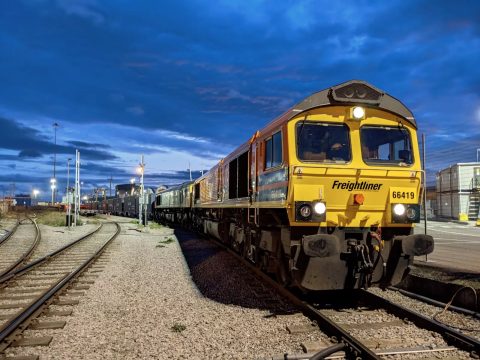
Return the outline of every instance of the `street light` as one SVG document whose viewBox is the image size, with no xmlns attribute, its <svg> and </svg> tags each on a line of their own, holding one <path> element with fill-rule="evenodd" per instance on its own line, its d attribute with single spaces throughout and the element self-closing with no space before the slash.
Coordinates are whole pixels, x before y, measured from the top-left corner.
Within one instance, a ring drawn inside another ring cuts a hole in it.
<svg viewBox="0 0 480 360">
<path fill-rule="evenodd" d="M 55 198 L 54 198 L 56 186 L 56 179 L 54 178 L 53 177 L 50 181 L 51 185 L 50 187 L 52 191 L 52 207 L 55 203 Z"/>
<path fill-rule="evenodd" d="M 69 170 L 71 158 L 68 158 L 67 161 L 67 224 L 69 229 L 70 229 L 71 223 L 71 204 L 70 195 L 69 176 Z"/>
<path fill-rule="evenodd" d="M 56 185 L 55 187 L 56 179 L 56 137 L 57 129 L 59 126 L 59 124 L 55 122 L 51 125 L 54 127 L 54 154 L 53 173 L 53 179 L 52 177 L 53 182 L 51 187 L 52 191 L 52 205 L 54 205 L 55 201 L 55 193 Z"/>
<path fill-rule="evenodd" d="M 134 186 L 135 182 L 135 178 L 131 178 L 130 181 L 131 185 L 132 183 L 131 190 L 131 195 L 135 194 L 134 193 L 134 189 L 135 185 Z"/>
<path fill-rule="evenodd" d="M 37 205 L 36 203 L 37 197 L 39 193 L 39 190 L 37 189 L 33 189 L 32 194 L 33 192 L 34 201 L 35 205 Z"/>
<path fill-rule="evenodd" d="M 145 210 L 146 208 L 145 204 L 144 191 L 144 172 L 145 168 L 144 157 L 142 154 L 141 158 L 141 162 L 138 167 L 137 170 L 138 173 L 141 174 L 141 185 L 140 189 L 139 206 L 139 224 L 142 224 L 142 213 L 145 205 Z M 145 226 L 146 224 L 146 213 L 145 215 Z"/>
</svg>

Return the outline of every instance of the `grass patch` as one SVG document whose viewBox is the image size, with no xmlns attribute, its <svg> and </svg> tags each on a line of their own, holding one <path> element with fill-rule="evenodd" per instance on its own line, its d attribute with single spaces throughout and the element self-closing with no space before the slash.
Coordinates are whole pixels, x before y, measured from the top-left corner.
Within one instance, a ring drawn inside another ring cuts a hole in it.
<svg viewBox="0 0 480 360">
<path fill-rule="evenodd" d="M 162 248 L 167 247 L 164 245 L 169 244 L 175 241 L 174 238 L 170 237 L 168 239 L 158 242 L 160 243 L 155 246 L 158 248 Z"/>
<path fill-rule="evenodd" d="M 134 224 L 139 224 L 138 218 L 137 220 L 133 220 L 129 221 L 129 223 Z"/>
<path fill-rule="evenodd" d="M 163 226 L 159 224 L 154 222 L 150 222 L 149 224 L 149 228 L 152 229 L 159 229 L 163 227 Z"/>
<path fill-rule="evenodd" d="M 178 323 L 175 323 L 171 328 L 172 331 L 175 332 L 180 333 L 184 331 L 185 329 L 186 331 L 186 326 L 182 324 Z"/>
<path fill-rule="evenodd" d="M 66 226 L 66 215 L 64 212 L 50 211 L 41 211 L 43 212 L 39 212 L 35 215 L 37 215 L 36 219 L 38 224 L 40 224 L 57 227 L 62 227 Z M 77 226 L 83 224 L 83 223 L 79 218 L 77 221 Z"/>
<path fill-rule="evenodd" d="M 167 239 L 159 242 L 162 244 L 169 244 L 174 242 L 175 240 L 171 237 L 170 237 Z"/>
</svg>

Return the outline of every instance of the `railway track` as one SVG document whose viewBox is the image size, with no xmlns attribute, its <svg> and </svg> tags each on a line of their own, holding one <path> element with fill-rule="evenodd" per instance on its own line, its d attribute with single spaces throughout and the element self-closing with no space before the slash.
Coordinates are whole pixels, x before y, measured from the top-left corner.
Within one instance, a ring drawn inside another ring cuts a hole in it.
<svg viewBox="0 0 480 360">
<path fill-rule="evenodd" d="M 10 237 L 16 230 L 19 225 L 19 221 L 18 218 L 15 224 L 12 229 L 8 230 L 3 230 L 2 228 L 2 236 L 0 236 L 0 245 Z"/>
<path fill-rule="evenodd" d="M 4 237 L 0 243 L 0 279 L 27 261 L 34 251 L 41 239 L 41 233 L 34 219 L 28 218 L 17 221 L 17 223 L 11 231 Z"/>
<path fill-rule="evenodd" d="M 268 359 L 282 360 L 319 359 L 327 358 L 370 359 L 383 359 L 390 356 L 413 358 L 419 357 L 426 358 L 430 355 L 434 358 L 460 359 L 473 357 L 477 359 L 480 352 L 480 340 L 464 334 L 446 325 L 441 324 L 432 319 L 365 290 L 342 292 L 340 299 L 337 292 L 305 296 L 291 291 L 283 287 L 251 263 L 245 260 L 232 250 L 214 239 L 208 238 L 242 262 L 259 278 L 288 300 L 318 325 L 321 331 L 328 335 L 332 340 L 331 345 L 321 341 L 302 344 L 305 354 L 285 354 L 277 358 L 273 357 Z"/>
<path fill-rule="evenodd" d="M 108 244 L 116 238 L 120 231 L 120 226 L 116 223 L 106 223 L 99 226 L 97 230 L 54 252 L 0 278 L 0 359 L 9 346 L 15 346 L 29 341 L 18 336 L 22 331 L 31 325 L 35 328 L 55 328 L 55 324 L 44 322 L 33 321 L 36 317 L 45 312 L 49 305 L 69 305 L 59 302 L 59 295 L 94 261 L 99 257 Z"/>
</svg>

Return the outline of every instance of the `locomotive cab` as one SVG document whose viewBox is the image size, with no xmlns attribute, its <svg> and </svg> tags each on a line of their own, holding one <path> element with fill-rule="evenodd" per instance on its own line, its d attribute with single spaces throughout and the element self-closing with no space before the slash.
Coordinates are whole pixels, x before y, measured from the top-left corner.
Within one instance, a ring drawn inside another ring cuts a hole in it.
<svg viewBox="0 0 480 360">
<path fill-rule="evenodd" d="M 292 234 L 299 244 L 293 249 L 294 277 L 301 287 L 317 290 L 336 288 L 356 288 L 379 284 L 383 286 L 398 283 L 405 275 L 415 256 L 429 254 L 433 249 L 433 238 L 425 235 L 413 235 L 413 224 L 420 221 L 421 168 L 415 122 L 409 117 L 364 102 L 354 95 L 367 86 L 358 82 L 342 87 L 353 92 L 346 106 L 331 105 L 313 108 L 295 117 L 288 123 L 290 183 L 287 203 L 291 204 L 288 213 Z"/>
</svg>

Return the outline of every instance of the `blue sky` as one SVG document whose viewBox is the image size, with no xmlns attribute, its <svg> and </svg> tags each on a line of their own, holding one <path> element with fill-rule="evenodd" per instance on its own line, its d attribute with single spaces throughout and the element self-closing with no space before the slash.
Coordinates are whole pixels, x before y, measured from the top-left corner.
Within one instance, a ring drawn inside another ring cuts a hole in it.
<svg viewBox="0 0 480 360">
<path fill-rule="evenodd" d="M 98 186 L 107 186 L 111 175 L 115 184 L 128 182 L 133 175 L 141 154 L 145 154 L 147 185 L 175 184 L 187 179 L 189 162 L 196 175 L 202 169 L 207 169 L 247 139 L 260 127 L 311 93 L 351 79 L 362 79 L 400 99 L 414 112 L 421 132 L 427 134 L 427 169 L 432 180 L 436 171 L 453 163 L 475 161 L 480 141 L 480 2 L 476 1 L 300 1 L 175 1 L 20 0 L 3 2 L 0 6 L 0 127 L 3 136 L 0 145 L 0 192 L 9 192 L 14 182 L 18 192 L 28 192 L 37 187 L 47 199 L 53 166 L 53 123 L 57 121 L 57 171 L 60 193 L 66 187 L 66 158 L 75 158 L 75 148 L 82 153 L 82 176 L 87 192 Z"/>
</svg>

